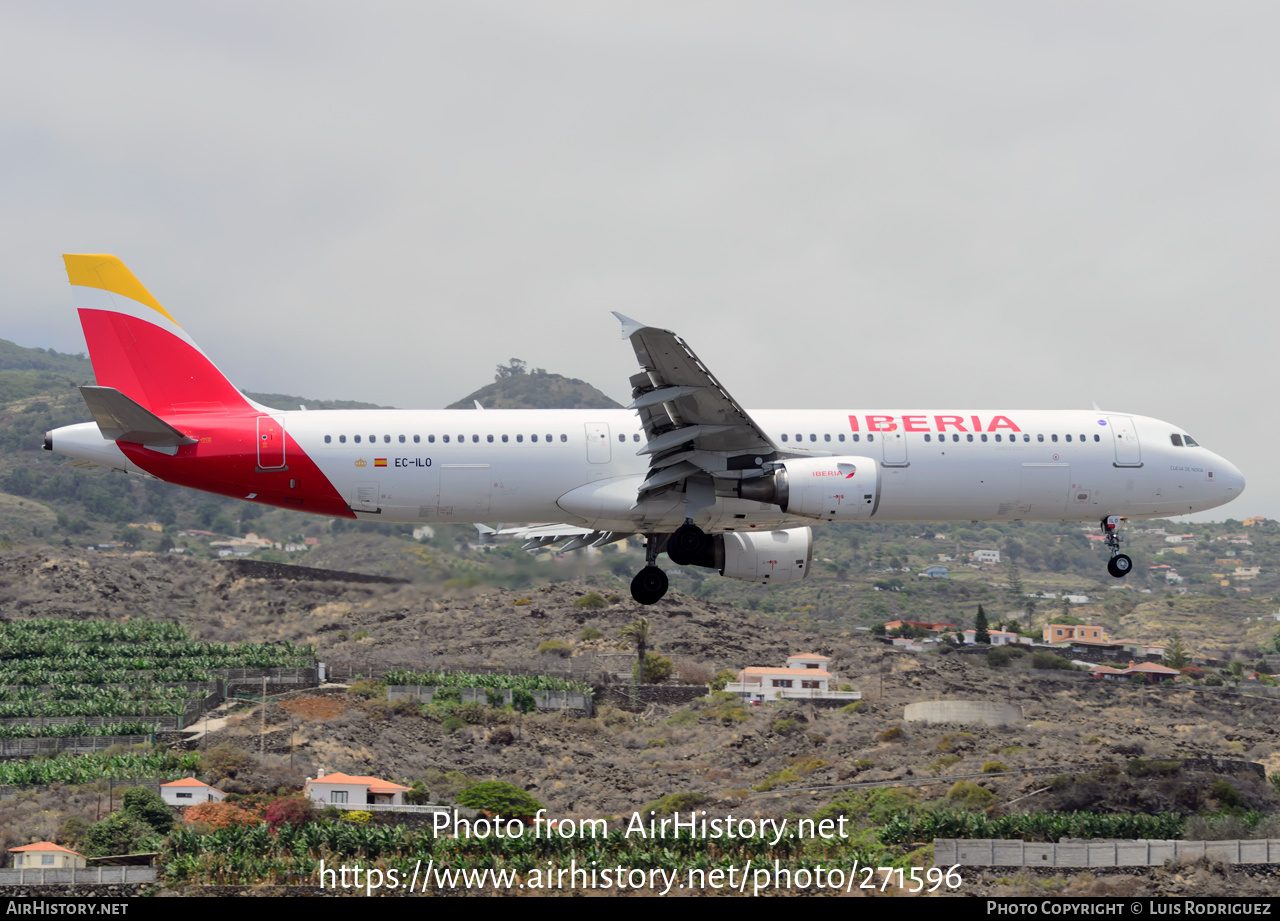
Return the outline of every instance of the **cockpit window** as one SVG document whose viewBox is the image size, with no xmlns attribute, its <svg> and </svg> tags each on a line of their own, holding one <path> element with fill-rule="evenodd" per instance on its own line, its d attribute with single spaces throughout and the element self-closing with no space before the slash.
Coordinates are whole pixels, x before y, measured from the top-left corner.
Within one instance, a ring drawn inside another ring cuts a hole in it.
<svg viewBox="0 0 1280 921">
<path fill-rule="evenodd" d="M 1187 446 L 1199 446 L 1197 442 L 1190 436 L 1184 434 L 1183 437 L 1184 441 Z"/>
<path fill-rule="evenodd" d="M 1182 436 L 1179 434 L 1172 434 L 1171 439 L 1173 446 L 1182 447 L 1183 445 Z"/>
</svg>

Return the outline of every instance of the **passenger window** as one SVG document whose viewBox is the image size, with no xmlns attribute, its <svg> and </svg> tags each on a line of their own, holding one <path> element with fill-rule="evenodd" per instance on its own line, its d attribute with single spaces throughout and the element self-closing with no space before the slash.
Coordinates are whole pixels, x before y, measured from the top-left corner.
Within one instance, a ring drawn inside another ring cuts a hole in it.
<svg viewBox="0 0 1280 921">
<path fill-rule="evenodd" d="M 874 440 L 874 435 L 869 433 L 868 434 L 867 441 L 869 442 L 873 442 Z"/>
<path fill-rule="evenodd" d="M 324 441 L 326 444 L 331 443 L 331 436 L 329 435 L 325 435 L 324 437 Z"/>
<path fill-rule="evenodd" d="M 798 442 L 802 442 L 803 440 L 803 436 L 799 433 L 798 432 L 795 436 L 795 441 Z"/>
<path fill-rule="evenodd" d="M 1038 442 L 1044 442 L 1044 435 L 1042 434 L 1038 434 L 1037 437 Z"/>
<path fill-rule="evenodd" d="M 433 434 L 428 436 L 428 442 L 430 443 L 434 443 L 435 441 L 435 437 Z"/>
<path fill-rule="evenodd" d="M 860 442 L 860 435 L 857 433 L 855 433 L 850 436 L 851 437 L 851 441 L 856 442 Z"/>
<path fill-rule="evenodd" d="M 531 436 L 531 441 L 535 443 L 538 441 L 538 436 L 535 434 Z"/>
<path fill-rule="evenodd" d="M 811 433 L 810 437 L 810 441 L 812 442 L 816 442 L 816 434 Z"/>
<path fill-rule="evenodd" d="M 370 435 L 368 440 L 371 444 L 376 443 L 376 435 Z"/>
<path fill-rule="evenodd" d="M 399 443 L 403 443 L 402 444 L 406 442 L 406 437 L 402 434 L 398 436 L 398 438 Z"/>
<path fill-rule="evenodd" d="M 344 435 L 340 435 L 339 438 L 339 442 L 341 443 L 345 443 L 346 441 L 346 436 Z"/>
<path fill-rule="evenodd" d="M 634 434 L 633 435 L 633 442 L 639 442 L 640 440 L 640 436 L 638 433 Z"/>
<path fill-rule="evenodd" d="M 996 435 L 995 433 L 994 439 L 997 443 L 1001 441 L 1001 436 L 998 432 Z"/>
<path fill-rule="evenodd" d="M 788 438 L 787 434 L 782 434 L 781 437 L 781 441 L 783 442 L 787 442 Z"/>
<path fill-rule="evenodd" d="M 1030 442 L 1030 435 L 1028 434 L 1024 434 L 1023 437 L 1023 441 L 1026 442 Z"/>
<path fill-rule="evenodd" d="M 1056 434 L 1052 434 L 1051 437 L 1051 441 L 1055 443 L 1058 441 L 1058 435 Z"/>
<path fill-rule="evenodd" d="M 618 439 L 620 443 L 625 443 L 625 435 L 623 434 L 619 434 Z"/>
<path fill-rule="evenodd" d="M 518 443 L 522 443 L 523 441 L 523 435 L 519 433 L 516 437 L 517 444 Z"/>
<path fill-rule="evenodd" d="M 567 442 L 567 435 L 563 434 L 561 434 L 560 436 L 560 440 L 563 444 L 563 442 Z"/>
<path fill-rule="evenodd" d="M 508 443 L 509 441 L 509 436 L 505 434 L 504 433 L 501 437 L 501 441 L 504 443 Z"/>
<path fill-rule="evenodd" d="M 931 435 L 927 433 L 924 436 L 924 441 L 927 442 L 931 442 Z"/>
<path fill-rule="evenodd" d="M 479 436 L 475 434 L 473 434 L 472 438 L 472 442 L 474 443 L 478 443 L 479 441 Z"/>
<path fill-rule="evenodd" d="M 385 435 L 384 436 L 384 443 L 389 443 L 391 442 L 391 438 L 389 434 Z M 401 439 L 403 442 L 403 437 Z"/>
<path fill-rule="evenodd" d="M 969 442 L 973 442 L 974 438 L 972 433 L 966 435 L 966 440 Z"/>
<path fill-rule="evenodd" d="M 357 443 L 361 443 L 361 436 L 359 435 L 355 435 L 354 438 L 354 442 Z"/>
<path fill-rule="evenodd" d="M 442 439 L 444 443 L 450 443 L 450 436 L 445 434 L 442 438 Z"/>
<path fill-rule="evenodd" d="M 1094 442 L 1099 442 L 1101 437 L 1097 434 L 1096 433 L 1093 437 Z"/>
<path fill-rule="evenodd" d="M 841 443 L 845 441 L 845 435 L 842 433 L 838 435 L 838 439 Z"/>
<path fill-rule="evenodd" d="M 494 436 L 491 434 L 486 436 L 486 439 L 488 443 L 493 443 L 494 441 Z M 473 440 L 475 440 L 474 437 Z"/>
<path fill-rule="evenodd" d="M 1072 436 L 1068 433 L 1065 437 L 1066 442 L 1071 442 L 1072 440 Z"/>
<path fill-rule="evenodd" d="M 830 442 L 831 438 L 830 434 L 825 434 L 824 437 L 824 441 L 826 442 Z"/>
<path fill-rule="evenodd" d="M 982 433 L 980 437 L 982 442 L 986 442 L 988 441 L 988 437 L 986 433 Z"/>
</svg>

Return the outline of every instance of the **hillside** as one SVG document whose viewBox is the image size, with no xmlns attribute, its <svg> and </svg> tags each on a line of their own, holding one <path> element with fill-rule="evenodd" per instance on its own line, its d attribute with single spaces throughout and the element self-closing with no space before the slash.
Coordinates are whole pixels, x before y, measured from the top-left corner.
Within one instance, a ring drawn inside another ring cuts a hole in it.
<svg viewBox="0 0 1280 921">
<path fill-rule="evenodd" d="M 589 384 L 577 379 L 572 379 L 537 368 L 529 371 L 520 359 L 512 359 L 508 365 L 498 367 L 494 382 L 447 406 L 448 409 L 473 409 L 477 400 L 486 409 L 528 408 L 533 409 L 611 409 L 622 408 L 619 404 Z"/>
</svg>

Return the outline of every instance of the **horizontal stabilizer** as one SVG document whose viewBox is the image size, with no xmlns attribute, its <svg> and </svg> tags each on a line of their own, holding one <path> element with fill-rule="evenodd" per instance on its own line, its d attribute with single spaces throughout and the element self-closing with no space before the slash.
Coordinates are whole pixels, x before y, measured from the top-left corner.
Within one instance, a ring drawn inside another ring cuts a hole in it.
<svg viewBox="0 0 1280 921">
<path fill-rule="evenodd" d="M 81 386 L 80 391 L 104 438 L 111 441 L 121 441 L 157 448 L 195 444 L 196 440 L 184 434 L 115 388 L 95 386 Z"/>
</svg>

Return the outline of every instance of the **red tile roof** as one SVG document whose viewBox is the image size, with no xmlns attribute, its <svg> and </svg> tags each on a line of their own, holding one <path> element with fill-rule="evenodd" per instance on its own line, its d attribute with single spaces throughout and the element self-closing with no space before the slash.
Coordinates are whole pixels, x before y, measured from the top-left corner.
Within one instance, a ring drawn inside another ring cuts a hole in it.
<svg viewBox="0 0 1280 921">
<path fill-rule="evenodd" d="M 44 841 L 10 849 L 11 853 L 35 852 L 46 851 L 69 853 L 77 857 L 83 857 L 85 856 L 51 842 Z"/>
</svg>

